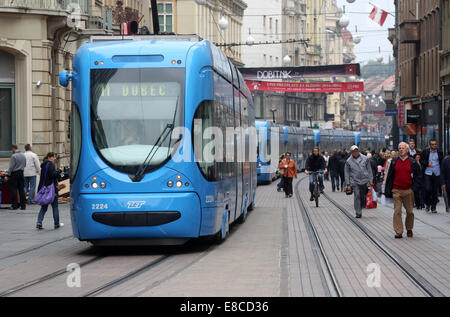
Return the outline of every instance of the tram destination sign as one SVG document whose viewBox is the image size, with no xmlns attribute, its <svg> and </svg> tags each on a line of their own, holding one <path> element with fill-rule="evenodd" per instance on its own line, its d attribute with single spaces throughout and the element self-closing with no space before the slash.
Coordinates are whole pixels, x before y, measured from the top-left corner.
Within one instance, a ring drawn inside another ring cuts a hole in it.
<svg viewBox="0 0 450 317">
<path fill-rule="evenodd" d="M 246 80 L 276 80 L 289 79 L 296 80 L 304 78 L 336 77 L 357 76 L 361 76 L 360 68 L 360 64 L 342 64 L 340 65 L 332 65 L 310 66 L 294 67 L 250 68 L 239 68 L 240 72 Z"/>
</svg>

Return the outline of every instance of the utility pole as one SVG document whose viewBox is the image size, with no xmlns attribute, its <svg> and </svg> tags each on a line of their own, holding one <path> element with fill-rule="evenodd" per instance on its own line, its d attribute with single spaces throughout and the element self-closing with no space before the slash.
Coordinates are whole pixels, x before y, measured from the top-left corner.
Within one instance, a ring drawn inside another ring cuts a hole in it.
<svg viewBox="0 0 450 317">
<path fill-rule="evenodd" d="M 151 0 L 152 17 L 153 27 L 154 34 L 157 35 L 160 33 L 159 20 L 157 2 L 157 0 Z"/>
</svg>

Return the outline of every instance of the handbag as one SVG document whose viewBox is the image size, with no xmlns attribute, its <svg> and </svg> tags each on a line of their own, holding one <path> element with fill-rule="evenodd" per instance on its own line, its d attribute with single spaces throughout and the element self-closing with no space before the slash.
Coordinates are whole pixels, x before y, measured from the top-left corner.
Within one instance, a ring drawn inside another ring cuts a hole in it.
<svg viewBox="0 0 450 317">
<path fill-rule="evenodd" d="M 35 198 L 35 202 L 42 206 L 43 205 L 47 205 L 52 204 L 55 198 L 55 189 L 53 181 L 49 186 L 42 186 L 41 188 L 38 192 Z M 45 182 L 47 173 L 48 165 L 48 163 L 46 166 L 44 178 L 43 182 Z"/>
</svg>

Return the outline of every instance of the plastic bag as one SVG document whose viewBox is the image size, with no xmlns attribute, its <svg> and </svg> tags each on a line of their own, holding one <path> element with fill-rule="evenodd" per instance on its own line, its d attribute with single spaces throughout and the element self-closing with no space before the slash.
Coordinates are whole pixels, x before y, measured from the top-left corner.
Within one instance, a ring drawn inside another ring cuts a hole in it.
<svg viewBox="0 0 450 317">
<path fill-rule="evenodd" d="M 374 192 L 373 188 L 369 188 L 369 190 L 366 196 L 366 209 L 373 209 L 377 208 L 377 203 L 378 202 L 374 201 Z"/>
</svg>

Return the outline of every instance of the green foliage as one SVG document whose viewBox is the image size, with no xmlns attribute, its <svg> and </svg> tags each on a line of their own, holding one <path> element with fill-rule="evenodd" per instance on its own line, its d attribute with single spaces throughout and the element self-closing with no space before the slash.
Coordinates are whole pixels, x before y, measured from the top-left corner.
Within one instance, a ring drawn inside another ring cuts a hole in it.
<svg viewBox="0 0 450 317">
<path fill-rule="evenodd" d="M 393 60 L 388 63 L 380 63 L 376 61 L 370 61 L 365 65 L 361 67 L 361 75 L 364 79 L 372 77 L 379 77 L 386 78 L 391 76 L 395 74 L 395 64 Z"/>
</svg>

